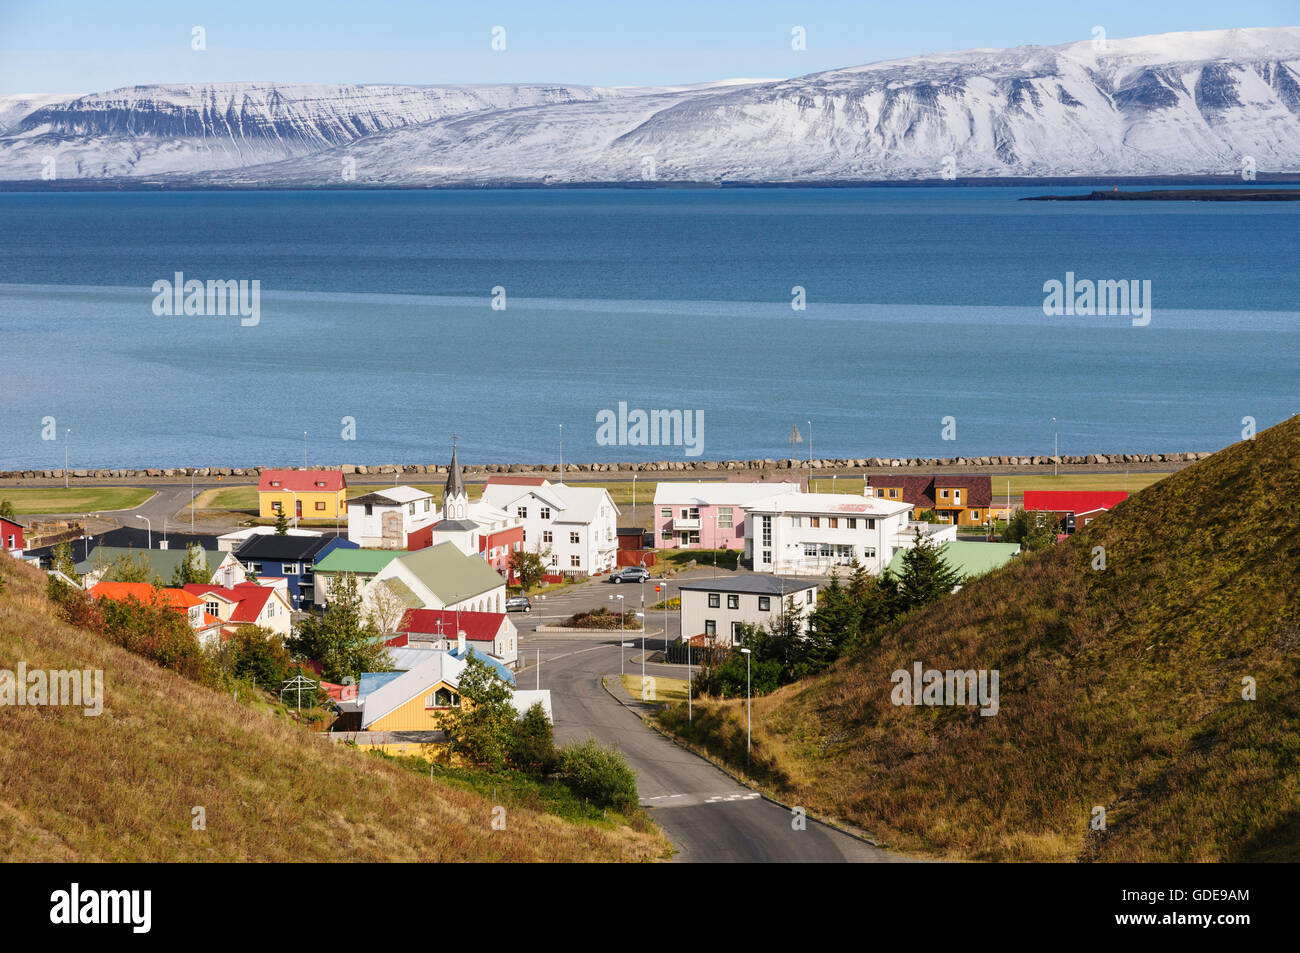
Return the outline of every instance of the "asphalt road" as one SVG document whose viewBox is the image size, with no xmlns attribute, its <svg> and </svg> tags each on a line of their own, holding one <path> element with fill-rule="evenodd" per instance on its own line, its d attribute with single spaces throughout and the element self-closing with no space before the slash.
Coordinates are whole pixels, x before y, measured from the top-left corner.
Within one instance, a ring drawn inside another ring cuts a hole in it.
<svg viewBox="0 0 1300 953">
<path fill-rule="evenodd" d="M 538 624 L 557 621 L 579 609 L 609 604 L 608 596 L 622 591 L 629 606 L 639 604 L 639 586 L 592 582 L 549 597 L 529 615 L 514 614 L 529 667 L 517 674 L 520 689 L 537 686 L 536 653 L 541 652 L 540 687 L 550 689 L 558 743 L 590 737 L 618 746 L 637 773 L 640 801 L 678 849 L 675 860 L 693 862 L 891 862 L 905 860 L 809 820 L 804 830 L 794 830 L 791 811 L 763 799 L 713 766 L 645 727 L 638 716 L 608 694 L 601 685 L 602 677 L 612 675 L 611 688 L 618 689 L 619 651 L 626 652 L 628 671 L 639 671 L 639 638 L 627 636 L 637 647 L 621 650 L 618 636 L 539 636 L 533 631 Z M 647 665 L 647 674 L 683 676 L 682 666 Z M 659 612 L 651 612 L 651 633 L 661 627 Z M 647 603 L 655 602 L 648 584 Z"/>
</svg>

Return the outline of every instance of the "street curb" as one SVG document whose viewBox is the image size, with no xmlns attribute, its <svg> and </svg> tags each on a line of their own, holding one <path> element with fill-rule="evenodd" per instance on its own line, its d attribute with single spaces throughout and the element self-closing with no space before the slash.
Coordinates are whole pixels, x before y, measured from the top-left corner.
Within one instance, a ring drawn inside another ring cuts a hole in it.
<svg viewBox="0 0 1300 953">
<path fill-rule="evenodd" d="M 709 763 L 745 788 L 758 794 L 762 799 L 789 811 L 793 811 L 793 807 L 754 787 L 724 764 L 720 763 L 712 757 L 701 753 L 688 746 L 649 720 L 611 690 L 607 683 L 608 676 L 601 676 L 601 687 L 616 701 L 639 718 L 645 726 L 688 753 Z M 804 807 L 805 816 L 816 823 L 851 837 L 878 850 L 887 851 L 887 847 L 865 834 L 856 831 L 812 812 Z"/>
</svg>

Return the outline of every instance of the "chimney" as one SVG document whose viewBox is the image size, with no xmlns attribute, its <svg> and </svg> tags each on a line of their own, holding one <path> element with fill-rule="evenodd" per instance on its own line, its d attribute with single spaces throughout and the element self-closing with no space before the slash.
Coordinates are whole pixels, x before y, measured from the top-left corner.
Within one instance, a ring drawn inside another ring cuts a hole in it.
<svg viewBox="0 0 1300 953">
<path fill-rule="evenodd" d="M 461 658 L 465 657 L 466 653 L 466 633 L 462 630 L 458 632 L 457 639 L 457 656 Z"/>
</svg>

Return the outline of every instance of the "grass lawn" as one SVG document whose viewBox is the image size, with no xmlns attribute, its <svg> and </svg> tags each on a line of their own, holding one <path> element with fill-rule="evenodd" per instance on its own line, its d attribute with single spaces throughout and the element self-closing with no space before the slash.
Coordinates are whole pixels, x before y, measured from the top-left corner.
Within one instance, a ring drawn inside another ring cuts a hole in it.
<svg viewBox="0 0 1300 953">
<path fill-rule="evenodd" d="M 660 676 L 645 676 L 648 683 L 646 696 L 643 700 L 650 702 L 669 703 L 686 701 L 686 680 Z M 642 699 L 643 693 L 640 673 L 621 675 L 623 687 L 634 699 Z"/>
<path fill-rule="evenodd" d="M 718 550 L 688 549 L 676 549 L 672 550 L 657 550 L 661 566 L 666 566 L 672 573 L 688 568 L 694 563 L 700 567 L 712 568 L 716 564 L 718 569 L 736 570 L 741 553 L 740 549 Z"/>
<path fill-rule="evenodd" d="M 137 488 L 103 487 L 43 488 L 12 487 L 0 489 L 0 501 L 8 500 L 12 505 L 16 514 L 75 514 L 135 508 L 154 495 L 154 490 Z"/>
</svg>

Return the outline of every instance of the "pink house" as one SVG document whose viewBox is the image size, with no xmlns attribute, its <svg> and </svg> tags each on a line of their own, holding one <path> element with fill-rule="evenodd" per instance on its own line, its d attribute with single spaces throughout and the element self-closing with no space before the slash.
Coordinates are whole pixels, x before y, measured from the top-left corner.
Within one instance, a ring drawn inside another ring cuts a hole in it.
<svg viewBox="0 0 1300 953">
<path fill-rule="evenodd" d="M 746 509 L 755 502 L 775 496 L 798 491 L 799 484 L 782 482 L 661 482 L 657 485 L 654 503 L 654 544 L 655 548 L 712 549 L 744 549 Z"/>
</svg>

